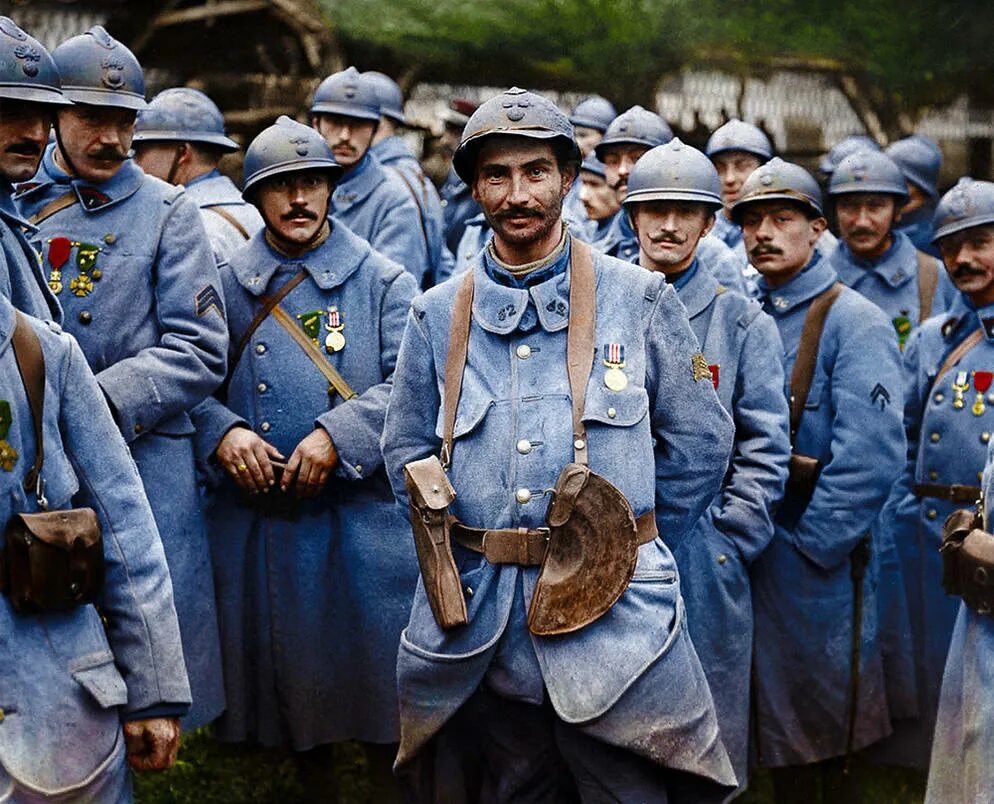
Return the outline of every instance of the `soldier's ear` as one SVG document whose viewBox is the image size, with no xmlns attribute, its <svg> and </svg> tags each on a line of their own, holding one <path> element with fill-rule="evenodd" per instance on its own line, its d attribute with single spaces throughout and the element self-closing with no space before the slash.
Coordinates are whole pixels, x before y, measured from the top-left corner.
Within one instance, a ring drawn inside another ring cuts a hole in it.
<svg viewBox="0 0 994 804">
<path fill-rule="evenodd" d="M 812 240 L 812 245 L 821 235 L 827 227 L 827 221 L 825 217 L 818 217 L 810 220 L 813 235 Z"/>
<path fill-rule="evenodd" d="M 716 216 L 714 211 L 711 211 L 707 218 L 705 225 L 701 233 L 700 237 L 702 238 L 706 236 L 713 228 L 715 224 L 716 220 Z"/>
</svg>

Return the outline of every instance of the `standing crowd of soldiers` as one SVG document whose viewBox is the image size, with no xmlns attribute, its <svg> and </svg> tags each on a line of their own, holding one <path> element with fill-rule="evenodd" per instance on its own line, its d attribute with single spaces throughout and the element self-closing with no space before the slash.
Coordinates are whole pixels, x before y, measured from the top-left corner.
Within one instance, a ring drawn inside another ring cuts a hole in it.
<svg viewBox="0 0 994 804">
<path fill-rule="evenodd" d="M 337 801 L 330 746 L 351 739 L 364 746 L 376 801 L 722 802 L 745 788 L 750 768 L 769 768 L 778 802 L 857 801 L 866 764 L 928 769 L 928 802 L 993 801 L 994 539 L 985 530 L 994 481 L 994 184 L 965 178 L 939 198 L 939 147 L 918 134 L 881 149 L 868 137 L 850 137 L 828 152 L 816 177 L 778 156 L 760 128 L 734 119 L 714 131 L 703 152 L 679 141 L 659 114 L 588 97 L 567 116 L 543 96 L 514 87 L 478 106 L 454 100 L 443 138 L 453 165 L 439 193 L 403 140 L 404 96 L 388 75 L 349 68 L 326 78 L 313 93 L 308 126 L 281 116 L 247 146 L 241 190 L 217 166 L 237 148 L 212 100 L 192 88 L 167 89 L 146 103 L 143 70 L 129 49 L 98 25 L 48 51 L 10 19 L 0 16 L 0 521 L 6 529 L 0 557 L 0 802 L 131 802 L 130 766 L 163 770 L 175 761 L 181 731 L 211 724 L 219 741 L 291 748 L 308 801 Z"/>
</svg>

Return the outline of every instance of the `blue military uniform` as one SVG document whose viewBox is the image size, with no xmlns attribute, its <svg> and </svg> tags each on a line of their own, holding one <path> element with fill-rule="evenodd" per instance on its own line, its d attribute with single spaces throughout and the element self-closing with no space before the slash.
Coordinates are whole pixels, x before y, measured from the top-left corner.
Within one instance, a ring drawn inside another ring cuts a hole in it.
<svg viewBox="0 0 994 804">
<path fill-rule="evenodd" d="M 775 539 L 751 567 L 755 613 L 755 700 L 757 716 L 757 749 L 760 765 L 774 767 L 811 763 L 846 753 L 854 603 L 849 556 L 869 532 L 897 474 L 906 449 L 901 420 L 903 381 L 893 327 L 881 311 L 854 291 L 843 290 L 826 318 L 810 390 L 794 448 L 798 453 L 819 459 L 823 467 L 808 506 L 788 489 L 776 518 Z M 863 589 L 863 613 L 860 647 L 860 683 L 853 746 L 859 750 L 891 732 L 876 619 L 875 568 L 873 559 Z M 792 374 L 803 323 L 811 301 L 838 281 L 830 265 L 817 257 L 782 287 L 774 289 L 759 279 L 762 306 L 775 320 L 784 344 L 786 377 Z"/>
<path fill-rule="evenodd" d="M 451 168 L 440 190 L 444 215 L 446 242 L 450 251 L 456 255 L 467 221 L 481 213 L 481 209 L 472 196 L 471 190 Z"/>
<path fill-rule="evenodd" d="M 46 282 L 39 264 L 37 252 L 29 243 L 24 232 L 34 234 L 35 228 L 25 221 L 17 209 L 12 198 L 12 187 L 0 178 L 0 294 L 11 300 L 18 309 L 43 320 L 62 321 L 62 311 L 58 301 Z"/>
<path fill-rule="evenodd" d="M 65 328 L 77 338 L 136 461 L 160 531 L 176 593 L 176 602 L 194 703 L 184 723 L 189 728 L 211 721 L 224 707 L 215 604 L 208 545 L 195 477 L 192 422 L 187 412 L 213 391 L 225 375 L 227 337 L 219 275 L 196 207 L 180 189 L 145 175 L 131 160 L 126 161 L 112 178 L 97 185 L 69 177 L 55 165 L 51 145 L 32 184 L 17 198 L 25 215 L 32 216 L 53 200 L 71 193 L 79 200 L 39 223 L 43 266 L 65 309 Z"/>
<path fill-rule="evenodd" d="M 783 492 L 790 449 L 782 359 L 783 349 L 775 322 L 761 310 L 759 304 L 721 286 L 706 265 L 698 258 L 674 284 L 710 368 L 718 397 L 735 422 L 736 432 L 730 470 L 722 489 L 686 540 L 678 541 L 664 535 L 679 568 L 691 637 L 702 663 L 714 697 L 722 739 L 729 752 L 741 787 L 746 783 L 749 734 L 750 682 L 753 642 L 753 616 L 748 568 L 773 538 L 773 512 Z M 667 494 L 666 485 L 659 485 L 658 497 Z"/>
<path fill-rule="evenodd" d="M 994 778 L 990 758 L 994 754 L 991 692 L 994 688 L 992 671 L 994 652 L 994 620 L 961 603 L 952 635 L 943 677 L 938 713 L 934 735 L 925 804 L 967 804 L 994 800 Z M 989 446 L 982 478 L 984 530 L 990 532 L 992 519 L 991 504 L 994 499 L 994 441 Z"/>
<path fill-rule="evenodd" d="M 41 341 L 46 379 L 43 432 L 44 462 L 42 473 L 50 511 L 84 504 L 97 510 L 103 534 L 106 578 L 98 609 L 88 604 L 66 612 L 34 615 L 16 614 L 5 596 L 0 599 L 0 709 L 3 713 L 3 735 L 0 741 L 0 797 L 7 802 L 49 797 L 123 804 L 131 801 L 130 776 L 125 760 L 121 721 L 140 718 L 151 712 L 181 714 L 190 700 L 169 576 L 160 541 L 133 462 L 103 400 L 102 393 L 75 341 L 54 325 L 26 319 Z M 35 457 L 34 423 L 11 344 L 16 312 L 8 300 L 0 295 L 0 394 L 6 413 L 0 432 L 6 448 L 16 450 L 17 458 L 0 464 L 0 522 L 7 523 L 14 514 L 40 510 L 34 494 L 26 494 L 22 485 Z"/>
<path fill-rule="evenodd" d="M 222 269 L 232 344 L 239 342 L 258 308 L 261 294 L 271 294 L 302 269 L 310 275 L 280 303 L 290 314 L 322 313 L 317 320 L 329 326 L 328 310 L 337 308 L 346 345 L 329 359 L 358 394 L 352 401 L 329 400 L 327 383 L 303 351 L 271 316 L 260 324 L 232 373 L 225 400 L 210 399 L 198 409 L 196 422 L 205 455 L 212 455 L 225 433 L 235 425 L 249 426 L 289 457 L 297 443 L 316 427 L 323 426 L 335 443 L 340 461 L 326 487 L 316 499 L 296 502 L 292 515 L 266 514 L 243 496 L 230 478 L 224 477 L 212 501 L 210 525 L 220 612 L 228 709 L 217 725 L 221 739 L 275 744 L 288 741 L 297 750 L 346 739 L 394 743 L 398 738 L 395 668 L 399 635 L 407 619 L 418 568 L 403 511 L 396 507 L 382 467 L 379 439 L 396 356 L 410 300 L 417 291 L 413 277 L 378 254 L 340 223 L 334 223 L 326 241 L 298 258 L 290 258 L 271 248 L 262 231 Z"/>
<path fill-rule="evenodd" d="M 404 266 L 420 284 L 429 266 L 429 255 L 421 227 L 418 208 L 399 177 L 390 175 L 372 154 L 368 153 L 347 172 L 335 187 L 332 198 L 332 216 L 356 234 L 369 242 L 372 247 L 386 257 Z"/>
<path fill-rule="evenodd" d="M 445 241 L 445 218 L 440 196 L 435 187 L 425 174 L 417 160 L 401 137 L 391 136 L 372 145 L 370 151 L 386 169 L 398 171 L 407 190 L 419 208 L 419 222 L 426 240 L 430 267 L 423 280 L 424 285 L 430 286 L 445 280 L 453 271 L 453 256 Z"/>
<path fill-rule="evenodd" d="M 662 539 L 641 546 L 633 580 L 609 612 L 575 633 L 554 637 L 531 636 L 524 623 L 538 568 L 494 563 L 453 544 L 469 614 L 469 626 L 442 631 L 430 610 L 423 585 L 419 582 L 409 623 L 402 636 L 398 672 L 401 719 L 400 768 L 405 768 L 480 685 L 501 698 L 533 704 L 551 703 L 559 721 L 574 725 L 582 734 L 645 757 L 665 768 L 684 771 L 713 792 L 734 787 L 734 777 L 718 734 L 710 693 L 686 629 L 674 561 Z M 618 486 L 638 515 L 655 507 L 659 528 L 674 539 L 690 529 L 718 490 L 731 443 L 731 425 L 706 378 L 691 370 L 697 345 L 675 293 L 656 275 L 596 254 L 596 353 L 584 405 L 591 469 Z M 569 239 L 526 289 L 499 265 L 489 249 L 474 270 L 475 295 L 467 361 L 455 425 L 450 479 L 458 494 L 450 512 L 469 525 L 500 528 L 543 526 L 549 491 L 574 452 L 565 352 L 569 307 Z M 397 497 L 404 500 L 403 465 L 438 451 L 441 441 L 441 401 L 456 279 L 415 299 L 402 344 L 382 441 L 387 469 Z M 606 387 L 602 359 L 611 343 L 624 345 L 627 385 L 619 392 Z M 651 471 L 653 435 L 661 444 Z M 657 483 L 668 491 L 657 499 Z"/>
<path fill-rule="evenodd" d="M 263 227 L 263 221 L 256 208 L 242 199 L 240 192 L 231 179 L 215 169 L 194 179 L 185 186 L 188 196 L 201 210 L 203 223 L 216 256 L 220 260 L 227 260 L 236 251 L 244 246 L 246 241 L 245 235 L 221 214 L 219 210 L 234 218 L 245 232 L 250 236 Z"/>
</svg>

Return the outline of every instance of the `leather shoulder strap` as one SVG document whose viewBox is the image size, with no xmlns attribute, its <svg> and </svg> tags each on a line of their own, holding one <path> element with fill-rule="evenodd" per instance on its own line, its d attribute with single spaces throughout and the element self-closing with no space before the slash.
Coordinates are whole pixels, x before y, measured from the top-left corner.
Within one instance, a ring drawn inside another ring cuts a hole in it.
<svg viewBox="0 0 994 804">
<path fill-rule="evenodd" d="M 428 258 L 430 259 L 431 251 L 425 218 L 421 202 L 416 191 L 407 177 L 399 168 L 389 167 L 401 180 L 407 188 L 415 204 L 418 214 L 420 226 Z"/>
<path fill-rule="evenodd" d="M 272 315 L 300 347 L 314 364 L 329 383 L 329 393 L 333 390 L 340 394 L 343 400 L 347 400 L 357 397 L 356 393 L 341 374 L 328 361 L 325 355 L 301 329 L 287 312 L 277 304 L 272 310 Z"/>
<path fill-rule="evenodd" d="M 70 191 L 54 199 L 44 206 L 34 215 L 28 219 L 29 223 L 36 226 L 53 215 L 79 202 L 79 198 L 75 191 Z"/>
<path fill-rule="evenodd" d="M 23 484 L 25 490 L 31 493 L 41 492 L 38 483 L 44 460 L 43 430 L 44 395 L 45 389 L 45 362 L 39 338 L 22 313 L 16 311 L 16 323 L 12 339 L 12 344 L 16 362 L 29 403 L 34 424 L 35 446 L 36 446 L 34 464 L 25 477 Z"/>
<path fill-rule="evenodd" d="M 229 363 L 227 376 L 219 391 L 221 396 L 225 395 L 235 368 L 255 331 L 281 301 L 308 276 L 306 269 L 302 269 L 289 280 L 272 296 L 264 296 L 260 298 L 261 305 L 238 342 Z"/>
<path fill-rule="evenodd" d="M 934 295 L 938 284 L 938 268 L 933 257 L 917 249 L 916 252 L 918 271 L 919 309 L 919 325 L 930 317 L 933 304 Z"/>
<path fill-rule="evenodd" d="M 954 366 L 972 349 L 983 339 L 984 332 L 980 327 L 972 332 L 955 348 L 948 354 L 936 375 L 932 383 L 933 388 L 945 374 Z"/>
<path fill-rule="evenodd" d="M 827 316 L 832 306 L 839 296 L 843 288 L 842 283 L 837 283 L 814 299 L 806 314 L 799 343 L 797 356 L 792 371 L 790 383 L 790 432 L 791 444 L 795 441 L 812 382 L 821 338 Z"/>
<path fill-rule="evenodd" d="M 449 340 L 449 345 L 445 368 L 443 410 L 443 441 L 440 461 L 444 469 L 448 469 L 450 465 L 454 428 L 464 371 L 467 359 L 473 300 L 475 267 L 470 266 L 454 297 Z"/>
<path fill-rule="evenodd" d="M 243 239 L 248 240 L 252 237 L 250 234 L 236 217 L 219 205 L 209 205 L 201 208 L 210 211 L 218 215 L 239 232 Z"/>
</svg>

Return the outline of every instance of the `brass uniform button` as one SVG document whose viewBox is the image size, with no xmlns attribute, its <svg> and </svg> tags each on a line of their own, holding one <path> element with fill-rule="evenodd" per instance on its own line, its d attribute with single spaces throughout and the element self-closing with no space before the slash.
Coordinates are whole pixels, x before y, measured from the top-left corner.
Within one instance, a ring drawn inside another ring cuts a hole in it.
<svg viewBox="0 0 994 804">
<path fill-rule="evenodd" d="M 269 432 L 271 428 L 271 424 L 267 421 L 265 421 L 261 423 L 260 428 L 263 432 Z"/>
<path fill-rule="evenodd" d="M 930 439 L 932 443 L 937 443 L 940 439 L 941 437 L 939 433 L 935 432 L 934 432 L 930 434 Z"/>
<path fill-rule="evenodd" d="M 257 354 L 263 354 L 266 352 L 266 348 L 265 344 L 260 343 L 256 345 L 255 350 Z"/>
<path fill-rule="evenodd" d="M 607 413 L 608 418 L 614 419 L 616 416 L 616 409 L 612 407 L 608 408 Z"/>
<path fill-rule="evenodd" d="M 530 490 L 526 488 L 520 488 L 515 492 L 515 497 L 518 503 L 522 504 L 526 504 L 531 500 L 532 494 Z"/>
<path fill-rule="evenodd" d="M 141 434 L 144 430 L 143 426 L 140 424 L 135 424 L 133 429 L 136 434 Z"/>
<path fill-rule="evenodd" d="M 517 442 L 516 447 L 517 452 L 523 455 L 529 454 L 532 450 L 532 443 L 527 439 L 522 439 Z"/>
<path fill-rule="evenodd" d="M 516 349 L 516 354 L 519 359 L 527 359 L 531 356 L 532 350 L 530 346 L 526 344 L 520 344 Z"/>
<path fill-rule="evenodd" d="M 83 310 L 79 314 L 78 319 L 81 324 L 85 325 L 89 325 L 92 321 L 92 314 L 88 311 Z"/>
<path fill-rule="evenodd" d="M 261 382 L 257 385 L 257 389 L 259 393 L 265 393 L 268 389 L 267 383 Z"/>
<path fill-rule="evenodd" d="M 727 556 L 724 554 L 720 554 L 717 558 L 719 565 L 725 565 L 727 562 Z"/>
<path fill-rule="evenodd" d="M 930 480 L 934 480 L 933 481 L 938 479 L 938 472 L 935 470 L 930 470 L 928 474 Z"/>
<path fill-rule="evenodd" d="M 926 514 L 926 517 L 930 520 L 935 520 L 937 517 L 937 511 L 934 509 L 929 509 Z"/>
</svg>

